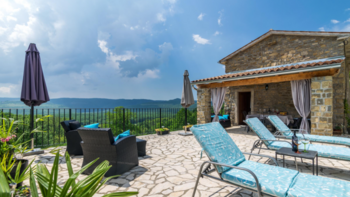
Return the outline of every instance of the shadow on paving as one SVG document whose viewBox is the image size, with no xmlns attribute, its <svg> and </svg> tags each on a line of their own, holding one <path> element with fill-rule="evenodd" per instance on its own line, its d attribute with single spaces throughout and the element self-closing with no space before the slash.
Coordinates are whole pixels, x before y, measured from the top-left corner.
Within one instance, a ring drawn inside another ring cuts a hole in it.
<svg viewBox="0 0 350 197">
<path fill-rule="evenodd" d="M 144 173 L 148 171 L 149 170 L 141 166 L 135 166 L 135 167 L 119 176 L 119 177 L 110 180 L 104 185 L 111 185 L 115 186 L 124 187 L 126 188 L 131 187 L 130 182 L 144 174 Z"/>
</svg>

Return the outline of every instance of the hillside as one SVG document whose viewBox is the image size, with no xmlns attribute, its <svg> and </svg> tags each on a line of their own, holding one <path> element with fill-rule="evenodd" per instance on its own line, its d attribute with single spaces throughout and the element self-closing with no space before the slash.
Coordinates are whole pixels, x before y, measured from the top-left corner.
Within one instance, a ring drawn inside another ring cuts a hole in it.
<svg viewBox="0 0 350 197">
<path fill-rule="evenodd" d="M 181 108 L 180 102 L 179 98 L 171 100 L 164 101 L 164 100 L 137 99 L 112 99 L 90 98 L 60 98 L 56 99 L 53 99 L 37 108 L 112 108 L 120 106 L 127 108 Z M 0 108 L 30 108 L 25 105 L 17 98 L 0 98 Z M 196 103 L 190 107 L 192 109 L 198 106 Z"/>
</svg>

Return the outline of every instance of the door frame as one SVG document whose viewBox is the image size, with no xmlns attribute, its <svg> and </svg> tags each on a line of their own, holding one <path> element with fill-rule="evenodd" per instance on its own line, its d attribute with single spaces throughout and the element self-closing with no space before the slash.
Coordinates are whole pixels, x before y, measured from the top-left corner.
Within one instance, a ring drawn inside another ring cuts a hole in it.
<svg viewBox="0 0 350 197">
<path fill-rule="evenodd" d="M 235 116 L 234 123 L 235 125 L 239 125 L 239 119 L 238 115 L 239 109 L 239 99 L 238 97 L 240 92 L 249 92 L 251 93 L 251 97 L 250 104 L 252 112 L 254 109 L 254 89 L 252 88 L 249 88 L 245 89 L 240 89 L 235 91 L 235 98 L 237 99 L 234 99 L 234 103 L 236 107 L 235 108 Z"/>
</svg>

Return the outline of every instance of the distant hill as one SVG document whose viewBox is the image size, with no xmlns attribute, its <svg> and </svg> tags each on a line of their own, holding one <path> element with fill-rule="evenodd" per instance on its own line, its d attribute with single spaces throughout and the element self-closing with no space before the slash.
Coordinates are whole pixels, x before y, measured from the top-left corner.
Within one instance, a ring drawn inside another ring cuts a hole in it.
<svg viewBox="0 0 350 197">
<path fill-rule="evenodd" d="M 161 100 L 139 99 L 113 99 L 91 98 L 60 98 L 56 99 L 53 99 L 37 108 L 112 108 L 120 106 L 127 108 L 181 108 L 180 99 L 178 98 L 171 100 Z M 22 103 L 19 98 L 0 98 L 0 108 L 30 108 Z M 197 107 L 196 101 L 195 104 L 190 107 L 192 109 Z"/>
</svg>

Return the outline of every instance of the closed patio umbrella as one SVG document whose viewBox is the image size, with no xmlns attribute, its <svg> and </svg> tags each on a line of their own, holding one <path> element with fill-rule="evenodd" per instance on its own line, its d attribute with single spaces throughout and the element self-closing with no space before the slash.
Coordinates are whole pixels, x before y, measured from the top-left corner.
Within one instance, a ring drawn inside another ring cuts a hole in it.
<svg viewBox="0 0 350 197">
<path fill-rule="evenodd" d="M 44 103 L 50 100 L 47 89 L 41 64 L 40 54 L 35 44 L 31 43 L 26 51 L 25 61 L 21 95 L 21 101 L 26 105 L 31 107 L 30 114 L 30 129 L 33 130 L 34 116 L 34 106 L 39 106 Z M 34 147 L 33 134 L 31 134 L 32 144 L 32 150 Z"/>
<path fill-rule="evenodd" d="M 181 106 L 185 108 L 185 124 L 187 124 L 187 108 L 194 104 L 194 100 L 193 95 L 191 84 L 189 78 L 189 74 L 187 70 L 186 69 L 184 73 L 183 86 L 181 101 Z M 191 135 L 191 133 L 186 133 L 180 133 L 180 135 Z"/>
</svg>

